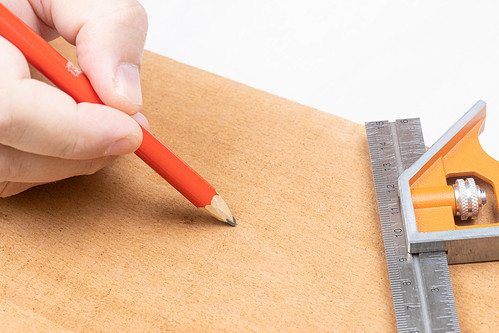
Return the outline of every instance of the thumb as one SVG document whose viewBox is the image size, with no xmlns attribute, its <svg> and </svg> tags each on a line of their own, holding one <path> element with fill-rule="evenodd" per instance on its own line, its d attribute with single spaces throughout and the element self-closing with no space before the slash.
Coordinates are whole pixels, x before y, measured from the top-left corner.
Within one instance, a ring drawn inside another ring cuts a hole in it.
<svg viewBox="0 0 499 333">
<path fill-rule="evenodd" d="M 147 30 L 147 16 L 143 7 L 136 0 L 78 0 L 74 1 L 54 0 L 49 2 L 52 22 L 60 34 L 67 40 L 75 44 L 79 66 L 88 77 L 98 95 L 106 105 L 119 109 L 129 114 L 133 114 L 140 111 L 142 107 L 142 98 L 140 82 L 141 61 Z"/>
</svg>

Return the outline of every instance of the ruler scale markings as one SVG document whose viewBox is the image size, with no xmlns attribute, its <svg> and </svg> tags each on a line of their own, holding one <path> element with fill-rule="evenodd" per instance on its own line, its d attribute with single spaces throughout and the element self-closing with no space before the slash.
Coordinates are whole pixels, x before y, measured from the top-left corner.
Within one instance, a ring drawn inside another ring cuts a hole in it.
<svg viewBox="0 0 499 333">
<path fill-rule="evenodd" d="M 403 223 L 400 211 L 397 182 L 399 174 L 417 160 L 426 150 L 419 119 L 402 119 L 393 123 L 382 121 L 366 123 L 366 130 L 367 134 L 379 211 L 391 288 L 398 330 L 402 332 L 418 333 L 435 331 L 460 332 L 448 270 L 447 259 L 444 252 L 440 252 L 417 255 L 412 255 L 407 252 L 407 245 L 403 231 Z"/>
<path fill-rule="evenodd" d="M 409 124 L 409 119 L 405 119 L 403 120 L 398 120 L 395 122 L 390 124 L 391 126 L 394 144 L 394 150 L 397 163 L 398 176 L 416 160 L 420 156 L 415 156 L 415 154 L 410 153 L 412 149 L 407 149 L 414 141 L 411 137 L 407 138 L 408 134 L 413 134 L 409 128 L 409 132 L 404 131 L 404 124 Z M 422 287 L 424 283 L 420 265 L 420 259 L 418 254 L 414 254 L 412 257 L 413 279 L 417 287 L 418 297 L 420 304 L 420 311 L 424 329 L 425 332 L 432 332 L 432 323 L 429 312 L 428 301 Z"/>
<path fill-rule="evenodd" d="M 445 252 L 436 252 L 432 253 L 425 253 L 417 255 L 418 256 L 420 272 L 423 279 L 422 284 L 427 290 L 421 290 L 426 299 L 428 304 L 440 304 L 440 306 L 433 306 L 427 315 L 431 316 L 432 328 L 433 331 L 459 331 L 459 327 L 450 278 L 448 270 L 448 265 Z M 426 152 L 420 121 L 419 119 L 405 119 L 396 121 L 396 126 L 398 134 L 399 142 L 404 170 L 413 164 L 420 156 Z"/>
<path fill-rule="evenodd" d="M 411 316 L 409 312 L 415 312 L 420 306 L 417 292 L 406 293 L 407 289 L 417 288 L 410 277 L 412 273 L 412 257 L 407 253 L 396 187 L 399 171 L 395 155 L 391 125 L 387 120 L 365 124 L 368 136 L 369 150 L 374 153 L 371 159 L 379 210 L 386 255 L 387 259 L 390 283 L 394 300 L 394 305 L 397 322 L 400 331 L 418 332 L 418 328 L 423 326 L 422 318 L 416 316 Z"/>
<path fill-rule="evenodd" d="M 433 314 L 437 320 L 434 321 L 439 323 L 435 328 L 446 332 L 453 331 L 459 331 L 459 325 L 456 312 L 452 288 L 448 268 L 447 259 L 444 252 L 435 252 L 431 253 L 419 254 L 422 259 L 422 269 L 424 277 L 426 281 L 426 286 L 429 290 L 427 294 L 430 302 L 439 302 L 445 306 L 433 309 Z"/>
<path fill-rule="evenodd" d="M 421 263 L 420 258 L 418 254 L 413 254 L 413 264 L 415 281 L 418 286 L 419 298 L 421 302 L 421 315 L 423 320 L 425 332 L 429 332 L 433 330 L 430 315 L 430 309 L 429 311 L 428 301 L 426 297 L 424 288 L 420 287 L 424 285 L 423 275 L 421 271 Z"/>
</svg>

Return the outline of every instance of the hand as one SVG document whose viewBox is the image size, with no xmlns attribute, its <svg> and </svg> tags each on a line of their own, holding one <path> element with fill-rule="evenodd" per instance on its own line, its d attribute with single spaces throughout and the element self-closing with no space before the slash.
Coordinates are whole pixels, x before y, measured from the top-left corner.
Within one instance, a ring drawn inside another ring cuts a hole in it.
<svg viewBox="0 0 499 333">
<path fill-rule="evenodd" d="M 134 152 L 142 142 L 142 132 L 137 122 L 147 127 L 147 121 L 141 113 L 142 101 L 140 86 L 140 65 L 147 29 L 147 16 L 142 6 L 135 0 L 1 0 L 3 4 L 47 40 L 60 36 L 76 46 L 78 64 L 89 79 L 100 98 L 107 106 L 84 103 L 77 104 L 71 97 L 58 89 L 31 78 L 28 64 L 20 51 L 0 35 L 0 197 L 10 196 L 37 185 L 62 179 L 77 175 L 92 174 L 110 163 L 119 155 Z"/>
</svg>

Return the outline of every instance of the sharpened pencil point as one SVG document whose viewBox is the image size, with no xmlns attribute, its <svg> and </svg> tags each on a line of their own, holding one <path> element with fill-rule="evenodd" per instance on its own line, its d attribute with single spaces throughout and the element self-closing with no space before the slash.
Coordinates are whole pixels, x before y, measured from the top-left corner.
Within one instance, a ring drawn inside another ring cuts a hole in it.
<svg viewBox="0 0 499 333">
<path fill-rule="evenodd" d="M 226 219 L 226 222 L 232 226 L 236 226 L 237 224 L 237 223 L 234 217 L 231 218 L 233 219 Z"/>
<path fill-rule="evenodd" d="M 211 204 L 204 207 L 201 207 L 214 217 L 223 222 L 225 222 L 233 226 L 237 225 L 236 221 L 229 209 L 227 205 L 220 195 L 215 195 L 212 199 Z"/>
</svg>

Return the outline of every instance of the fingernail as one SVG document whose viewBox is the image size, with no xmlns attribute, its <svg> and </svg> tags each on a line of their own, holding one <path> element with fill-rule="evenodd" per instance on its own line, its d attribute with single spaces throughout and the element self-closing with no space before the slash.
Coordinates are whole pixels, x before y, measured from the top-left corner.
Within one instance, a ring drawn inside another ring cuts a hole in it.
<svg viewBox="0 0 499 333">
<path fill-rule="evenodd" d="M 137 149 L 138 145 L 138 141 L 136 137 L 132 136 L 128 136 L 126 137 L 118 140 L 111 144 L 107 149 L 105 153 L 105 155 L 110 156 L 114 156 L 121 155 L 134 152 Z"/>
<path fill-rule="evenodd" d="M 138 123 L 142 126 L 146 128 L 146 129 L 150 129 L 150 127 L 149 123 L 147 119 L 141 112 L 138 112 L 131 116 L 137 123 Z"/>
<path fill-rule="evenodd" d="M 140 72 L 138 66 L 128 63 L 121 63 L 118 67 L 116 71 L 115 78 L 116 92 L 129 100 L 133 104 L 138 105 L 142 105 L 142 97 L 140 81 Z"/>
</svg>

